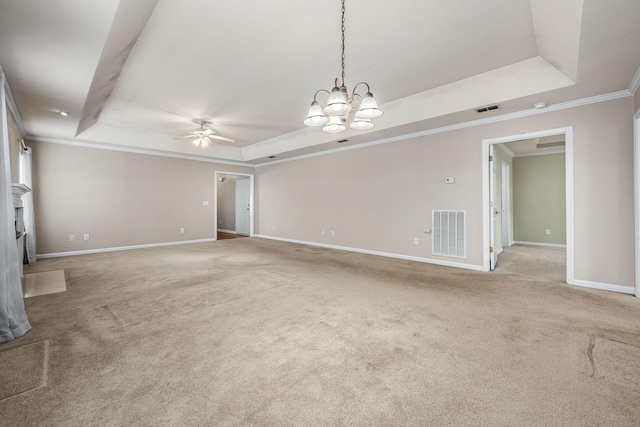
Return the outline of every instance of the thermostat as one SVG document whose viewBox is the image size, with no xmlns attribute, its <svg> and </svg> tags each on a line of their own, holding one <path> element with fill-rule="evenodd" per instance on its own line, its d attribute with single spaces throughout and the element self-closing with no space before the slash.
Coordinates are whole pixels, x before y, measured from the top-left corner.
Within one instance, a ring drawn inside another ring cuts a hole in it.
<svg viewBox="0 0 640 427">
<path fill-rule="evenodd" d="M 453 177 L 448 177 L 444 179 L 445 183 L 450 184 L 451 184 L 455 182 L 455 178 Z"/>
</svg>

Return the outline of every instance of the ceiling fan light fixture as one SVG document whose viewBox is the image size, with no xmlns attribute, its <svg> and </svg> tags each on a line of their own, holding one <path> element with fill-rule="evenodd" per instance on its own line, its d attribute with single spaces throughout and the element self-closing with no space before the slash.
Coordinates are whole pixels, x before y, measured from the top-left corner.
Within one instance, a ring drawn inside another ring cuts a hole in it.
<svg viewBox="0 0 640 427">
<path fill-rule="evenodd" d="M 314 96 L 312 104 L 304 124 L 308 126 L 323 126 L 322 131 L 326 133 L 337 133 L 346 130 L 345 124 L 349 114 L 354 112 L 355 119 L 348 125 L 353 130 L 367 130 L 374 127 L 370 120 L 379 117 L 383 114 L 371 92 L 368 83 L 362 82 L 356 84 L 350 95 L 345 84 L 345 0 L 342 0 L 341 18 L 342 54 L 341 71 L 342 69 L 341 79 L 336 78 L 334 87 L 330 92 L 324 89 L 318 90 Z M 315 97 L 321 92 L 326 92 L 329 96 L 326 105 L 321 109 Z M 364 97 L 355 91 L 361 85 L 365 85 L 367 90 Z M 356 111 L 358 103 L 360 103 L 360 108 Z"/>
<path fill-rule="evenodd" d="M 183 139 L 187 138 L 192 139 L 192 142 L 195 146 L 205 148 L 214 143 L 213 142 L 212 139 L 224 141 L 231 143 L 236 141 L 233 139 L 217 135 L 215 131 L 209 128 L 204 127 L 208 122 L 204 120 L 200 119 L 194 119 L 193 122 L 201 126 L 194 131 L 191 132 L 187 135 L 175 138 L 173 139 Z"/>
</svg>

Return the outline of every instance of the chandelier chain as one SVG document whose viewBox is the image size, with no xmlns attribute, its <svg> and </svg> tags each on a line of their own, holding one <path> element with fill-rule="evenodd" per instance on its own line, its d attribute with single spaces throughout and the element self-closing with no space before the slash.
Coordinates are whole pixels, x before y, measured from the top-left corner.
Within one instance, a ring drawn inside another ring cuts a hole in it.
<svg viewBox="0 0 640 427">
<path fill-rule="evenodd" d="M 342 60 L 341 64 L 342 66 L 342 86 L 346 85 L 345 84 L 345 28 L 345 0 L 342 0 L 342 6 L 341 13 L 342 11 L 341 30 L 342 37 L 341 41 L 342 55 L 341 61 Z"/>
</svg>

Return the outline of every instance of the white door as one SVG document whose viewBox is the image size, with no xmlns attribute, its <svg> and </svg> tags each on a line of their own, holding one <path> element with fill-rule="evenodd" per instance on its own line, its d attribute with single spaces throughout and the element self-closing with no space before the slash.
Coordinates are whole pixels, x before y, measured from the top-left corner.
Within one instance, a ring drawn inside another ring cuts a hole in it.
<svg viewBox="0 0 640 427">
<path fill-rule="evenodd" d="M 497 261 L 496 238 L 496 217 L 498 213 L 495 201 L 496 173 L 496 165 L 495 150 L 493 145 L 489 145 L 489 191 L 490 229 L 490 270 L 494 271 Z"/>
<path fill-rule="evenodd" d="M 502 247 L 504 248 L 510 246 L 510 172 L 510 168 L 509 164 L 503 161 L 502 164 L 502 212 L 501 216 L 502 232 Z"/>
<path fill-rule="evenodd" d="M 251 208 L 250 203 L 250 179 L 247 177 L 239 177 L 236 181 L 236 233 L 242 235 L 250 235 L 250 212 Z"/>
</svg>

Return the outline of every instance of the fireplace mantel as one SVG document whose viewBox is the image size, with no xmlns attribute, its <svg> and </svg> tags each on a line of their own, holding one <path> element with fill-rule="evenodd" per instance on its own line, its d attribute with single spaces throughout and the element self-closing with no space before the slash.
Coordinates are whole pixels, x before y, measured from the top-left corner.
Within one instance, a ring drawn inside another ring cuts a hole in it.
<svg viewBox="0 0 640 427">
<path fill-rule="evenodd" d="M 14 208 L 19 208 L 23 206 L 23 200 L 22 196 L 27 193 L 32 191 L 31 188 L 24 184 L 18 183 L 12 183 L 12 190 L 13 202 Z"/>
</svg>

